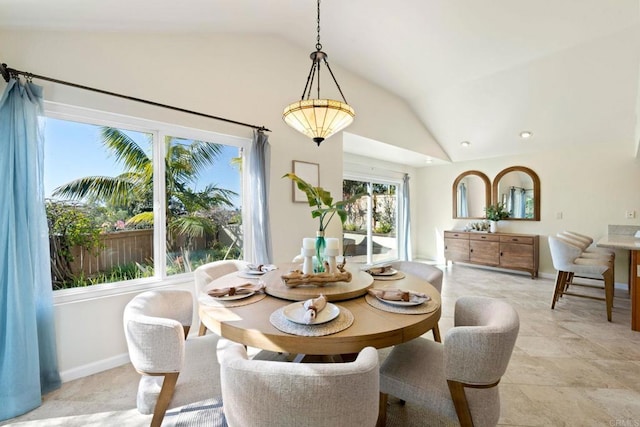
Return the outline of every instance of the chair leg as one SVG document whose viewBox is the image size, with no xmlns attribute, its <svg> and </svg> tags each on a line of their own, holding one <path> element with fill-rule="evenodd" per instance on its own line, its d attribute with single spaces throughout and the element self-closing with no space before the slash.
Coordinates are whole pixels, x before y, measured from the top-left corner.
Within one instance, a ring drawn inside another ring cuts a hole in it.
<svg viewBox="0 0 640 427">
<path fill-rule="evenodd" d="M 612 269 L 609 269 L 603 273 L 605 284 L 605 298 L 607 314 L 607 319 L 610 323 L 612 320 L 612 312 L 614 292 L 614 278 Z"/>
<path fill-rule="evenodd" d="M 378 417 L 376 425 L 376 427 L 385 427 L 386 423 L 386 414 L 387 408 L 388 394 L 384 393 L 380 393 L 379 402 L 379 410 Z"/>
<path fill-rule="evenodd" d="M 434 341 L 439 343 L 443 342 L 441 340 L 441 335 L 440 333 L 438 324 L 436 322 L 436 324 L 432 330 L 434 338 Z"/>
<path fill-rule="evenodd" d="M 556 277 L 556 280 L 554 292 L 552 300 L 551 308 L 554 309 L 557 301 L 564 290 L 565 282 L 567 273 L 563 271 L 558 270 Z"/>
<path fill-rule="evenodd" d="M 573 272 L 567 272 L 569 273 L 564 273 L 566 274 L 565 278 L 565 282 L 563 290 L 563 292 L 566 292 L 568 290 L 569 286 L 573 284 L 574 274 Z M 563 296 L 562 295 L 562 293 L 561 293 L 559 297 Z"/>
<path fill-rule="evenodd" d="M 170 373 L 165 374 L 161 390 L 155 406 L 153 417 L 151 423 L 151 427 L 160 427 L 164 418 L 168 406 L 173 396 L 179 373 L 180 372 Z"/>
<path fill-rule="evenodd" d="M 473 423 L 470 411 L 466 397 L 463 384 L 459 382 L 451 380 L 447 380 L 450 392 L 456 411 L 461 427 L 473 427 Z"/>
<path fill-rule="evenodd" d="M 203 322 L 200 322 L 199 331 L 198 336 L 202 336 L 206 335 L 207 329 Z"/>
</svg>

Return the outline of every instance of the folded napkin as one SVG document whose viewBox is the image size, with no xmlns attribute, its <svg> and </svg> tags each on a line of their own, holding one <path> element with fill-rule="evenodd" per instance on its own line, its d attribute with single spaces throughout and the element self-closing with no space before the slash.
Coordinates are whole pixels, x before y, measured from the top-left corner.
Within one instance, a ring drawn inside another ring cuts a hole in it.
<svg viewBox="0 0 640 427">
<path fill-rule="evenodd" d="M 383 266 L 379 266 L 371 267 L 365 270 L 368 273 L 374 275 L 378 274 L 382 274 L 392 269 L 393 268 L 389 265 L 385 265 Z"/>
<path fill-rule="evenodd" d="M 242 285 L 231 287 L 212 289 L 207 292 L 209 296 L 216 298 L 227 296 L 239 295 L 253 293 L 261 291 L 266 287 L 264 283 L 255 284 L 247 283 Z"/>
<path fill-rule="evenodd" d="M 390 301 L 402 301 L 409 302 L 412 297 L 416 297 L 429 299 L 430 297 L 426 294 L 418 292 L 412 291 L 406 291 L 398 289 L 368 289 L 368 293 L 373 296 L 382 299 Z"/>
<path fill-rule="evenodd" d="M 257 271 L 266 272 L 271 271 L 276 269 L 278 268 L 274 265 L 263 265 L 249 264 L 248 266 L 247 264 L 247 269 L 251 271 Z"/>
<path fill-rule="evenodd" d="M 305 312 L 303 318 L 304 322 L 308 324 L 312 323 L 317 316 L 317 314 L 325 308 L 327 304 L 327 298 L 322 294 L 317 298 L 311 299 L 304 301 L 303 306 Z"/>
</svg>

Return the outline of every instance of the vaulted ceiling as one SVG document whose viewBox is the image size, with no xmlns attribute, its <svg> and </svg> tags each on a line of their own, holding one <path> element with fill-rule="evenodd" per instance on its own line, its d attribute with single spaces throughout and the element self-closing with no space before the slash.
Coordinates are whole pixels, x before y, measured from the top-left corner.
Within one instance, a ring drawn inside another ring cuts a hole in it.
<svg viewBox="0 0 640 427">
<path fill-rule="evenodd" d="M 630 155 L 636 155 L 638 147 L 639 68 L 640 62 L 640 0 L 405 0 L 393 2 L 380 0 L 322 0 L 322 44 L 331 61 L 402 97 L 429 130 L 449 157 L 441 160 L 460 161 L 524 153 L 564 146 L 577 148 L 586 144 L 628 144 Z M 186 2 L 171 0 L 55 0 L 0 0 L 0 28 L 175 32 L 212 32 L 274 34 L 310 51 L 314 50 L 316 25 L 316 2 L 312 0 L 190 0 Z M 523 141 L 518 135 L 525 130 L 533 132 L 533 137 Z M 357 153 L 356 144 L 346 144 L 345 150 Z M 466 148 L 461 145 L 462 140 L 471 143 Z"/>
</svg>

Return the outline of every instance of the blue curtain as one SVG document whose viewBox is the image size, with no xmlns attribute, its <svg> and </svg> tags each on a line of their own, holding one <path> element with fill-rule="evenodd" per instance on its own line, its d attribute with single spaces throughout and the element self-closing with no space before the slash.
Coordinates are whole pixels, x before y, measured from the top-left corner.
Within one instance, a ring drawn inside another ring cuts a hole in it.
<svg viewBox="0 0 640 427">
<path fill-rule="evenodd" d="M 515 189 L 514 187 L 510 187 L 509 192 L 509 196 L 507 208 L 512 218 L 516 218 L 516 199 L 515 201 L 516 195 Z"/>
<path fill-rule="evenodd" d="M 402 196 L 403 216 L 402 225 L 403 229 L 401 234 L 402 238 L 402 243 L 403 253 L 400 254 L 403 260 L 412 261 L 411 238 L 410 204 L 409 175 L 405 174 L 403 178 Z"/>
<path fill-rule="evenodd" d="M 459 210 L 459 214 L 458 216 L 462 218 L 466 218 L 469 217 L 468 206 L 468 202 L 467 191 L 465 183 L 460 183 L 459 188 L 460 201 L 459 206 L 460 206 Z"/>
<path fill-rule="evenodd" d="M 519 218 L 526 218 L 526 191 L 524 188 L 520 189 L 519 210 Z"/>
<path fill-rule="evenodd" d="M 11 78 L 0 101 L 0 231 L 0 335 L 0 420 L 11 418 L 33 409 L 41 404 L 41 395 L 60 386 L 56 352 L 49 251 L 49 243 L 44 201 L 43 175 L 42 88 L 29 82 L 25 83 Z"/>
<path fill-rule="evenodd" d="M 252 253 L 250 261 L 261 264 L 267 264 L 271 262 L 272 256 L 268 202 L 270 146 L 268 140 L 268 136 L 261 131 L 254 131 L 253 139 L 248 159 L 249 189 L 249 199 L 251 202 L 250 210 L 251 220 L 251 235 L 250 233 Z"/>
</svg>

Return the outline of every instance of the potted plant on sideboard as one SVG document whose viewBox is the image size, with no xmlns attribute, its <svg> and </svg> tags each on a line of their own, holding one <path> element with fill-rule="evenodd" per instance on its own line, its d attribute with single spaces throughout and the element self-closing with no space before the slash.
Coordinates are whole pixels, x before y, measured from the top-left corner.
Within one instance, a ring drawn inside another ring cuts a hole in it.
<svg viewBox="0 0 640 427">
<path fill-rule="evenodd" d="M 507 211 L 505 205 L 502 203 L 498 203 L 494 205 L 488 205 L 485 209 L 486 218 L 490 221 L 490 232 L 494 234 L 497 230 L 497 222 L 501 220 L 508 219 L 510 215 L 509 211 Z"/>
</svg>

